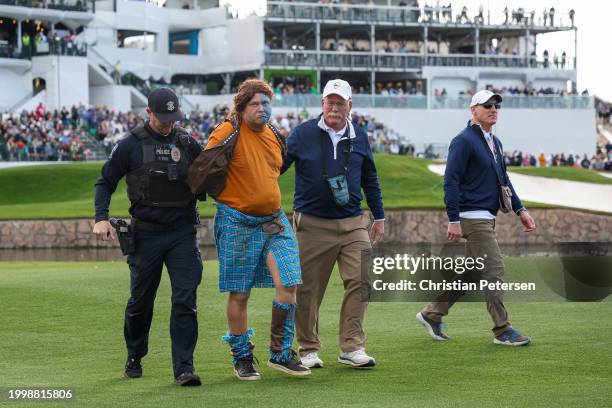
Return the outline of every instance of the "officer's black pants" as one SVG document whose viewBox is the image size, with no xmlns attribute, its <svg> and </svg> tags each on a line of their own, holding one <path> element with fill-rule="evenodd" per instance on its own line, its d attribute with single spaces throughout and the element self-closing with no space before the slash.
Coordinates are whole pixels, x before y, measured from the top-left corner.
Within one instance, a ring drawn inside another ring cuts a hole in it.
<svg viewBox="0 0 612 408">
<path fill-rule="evenodd" d="M 148 353 L 148 339 L 153 313 L 154 300 L 159 285 L 164 262 L 168 270 L 172 289 L 172 304 L 170 321 L 173 367 L 175 377 L 184 372 L 193 371 L 193 353 L 196 345 L 198 333 L 196 295 L 197 288 L 201 281 L 202 271 L 202 261 L 196 238 L 195 226 L 184 226 L 171 231 L 136 231 L 136 253 L 127 257 L 131 273 L 131 295 L 126 306 L 124 332 L 129 358 L 141 358 Z"/>
</svg>

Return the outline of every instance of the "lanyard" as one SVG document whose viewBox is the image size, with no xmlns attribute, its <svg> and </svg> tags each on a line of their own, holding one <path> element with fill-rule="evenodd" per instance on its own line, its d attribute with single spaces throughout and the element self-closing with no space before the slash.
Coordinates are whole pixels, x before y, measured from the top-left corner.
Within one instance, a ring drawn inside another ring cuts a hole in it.
<svg viewBox="0 0 612 408">
<path fill-rule="evenodd" d="M 352 148 L 352 141 L 350 135 L 350 130 L 348 126 L 345 135 L 348 133 L 348 143 L 344 144 L 343 153 L 343 161 L 344 175 L 348 175 L 348 169 L 350 157 L 350 153 L 353 149 Z M 319 147 L 321 155 L 323 162 L 323 175 L 324 179 L 328 179 L 327 162 L 324 153 L 323 147 L 326 142 L 326 138 L 330 138 L 327 132 L 321 129 L 320 134 L 320 142 Z M 338 144 L 345 139 L 341 138 Z M 333 142 L 332 145 L 333 148 Z"/>
<path fill-rule="evenodd" d="M 503 156 L 500 152 L 497 144 L 493 135 L 491 135 L 491 139 L 496 152 L 492 152 L 482 132 L 477 132 L 479 139 L 483 142 L 486 147 L 486 150 L 491 153 L 490 157 L 491 161 L 490 162 L 497 177 L 499 185 L 509 185 L 508 181 L 507 172 Z M 495 157 L 493 155 L 495 154 L 499 155 L 502 169 L 504 177 L 500 176 L 499 172 L 497 169 Z"/>
</svg>

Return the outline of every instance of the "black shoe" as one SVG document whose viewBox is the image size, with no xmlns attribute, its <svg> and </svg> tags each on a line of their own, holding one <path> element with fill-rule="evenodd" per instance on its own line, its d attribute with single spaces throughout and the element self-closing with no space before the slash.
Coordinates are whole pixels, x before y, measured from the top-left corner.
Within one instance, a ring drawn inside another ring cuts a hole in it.
<svg viewBox="0 0 612 408">
<path fill-rule="evenodd" d="M 288 361 L 282 362 L 277 362 L 271 359 L 267 363 L 268 367 L 288 374 L 294 376 L 303 376 L 310 375 L 311 373 L 310 369 L 301 365 L 301 362 L 297 358 L 297 353 L 293 350 L 291 350 L 291 357 Z"/>
<path fill-rule="evenodd" d="M 239 359 L 234 366 L 234 372 L 237 378 L 241 380 L 245 380 L 249 381 L 256 380 L 261 380 L 261 375 L 257 371 L 254 366 L 253 361 L 254 356 L 250 356 L 245 358 Z"/>
<path fill-rule="evenodd" d="M 428 332 L 431 337 L 436 340 L 445 341 L 450 338 L 442 331 L 442 322 L 437 322 L 430 319 L 426 317 L 423 313 L 419 312 L 416 316 L 416 320 L 424 326 Z"/>
<path fill-rule="evenodd" d="M 199 386 L 201 385 L 201 381 L 199 376 L 193 372 L 184 372 L 175 378 L 174 384 L 181 386 Z"/>
<path fill-rule="evenodd" d="M 127 378 L 138 378 L 142 377 L 142 373 L 141 358 L 128 358 L 125 367 L 124 373 Z"/>
</svg>

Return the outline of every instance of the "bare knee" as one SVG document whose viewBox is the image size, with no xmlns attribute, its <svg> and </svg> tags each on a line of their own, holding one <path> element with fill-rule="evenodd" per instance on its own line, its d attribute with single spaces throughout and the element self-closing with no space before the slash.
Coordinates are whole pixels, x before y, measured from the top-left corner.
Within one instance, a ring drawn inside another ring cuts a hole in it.
<svg viewBox="0 0 612 408">
<path fill-rule="evenodd" d="M 243 305 L 246 305 L 249 299 L 250 295 L 250 291 L 248 292 L 230 292 L 228 300 L 228 303 Z"/>
<path fill-rule="evenodd" d="M 280 285 L 276 287 L 276 291 L 275 300 L 280 303 L 289 304 L 296 304 L 296 298 L 297 286 L 285 287 Z"/>
</svg>

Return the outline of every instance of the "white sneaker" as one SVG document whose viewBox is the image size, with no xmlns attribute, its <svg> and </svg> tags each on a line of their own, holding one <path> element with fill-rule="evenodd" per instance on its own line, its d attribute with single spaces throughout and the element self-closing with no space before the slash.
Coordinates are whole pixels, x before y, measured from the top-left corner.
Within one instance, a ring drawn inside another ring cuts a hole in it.
<svg viewBox="0 0 612 408">
<path fill-rule="evenodd" d="M 318 356 L 317 352 L 311 352 L 300 358 L 302 359 L 301 360 L 301 364 L 305 367 L 310 368 L 323 368 L 323 362 Z"/>
<path fill-rule="evenodd" d="M 364 349 L 360 349 L 350 352 L 340 352 L 338 359 L 338 363 L 346 364 L 356 368 L 371 367 L 375 366 L 376 363 L 374 358 L 367 355 Z"/>
</svg>

